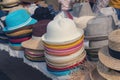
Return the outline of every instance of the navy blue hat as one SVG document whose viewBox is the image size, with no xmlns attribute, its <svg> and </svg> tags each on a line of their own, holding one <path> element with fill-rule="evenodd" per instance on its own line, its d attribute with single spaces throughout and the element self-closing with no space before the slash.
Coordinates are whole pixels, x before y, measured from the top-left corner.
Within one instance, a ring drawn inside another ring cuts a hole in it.
<svg viewBox="0 0 120 80">
<path fill-rule="evenodd" d="M 36 8 L 36 9 L 33 15 L 32 14 L 32 18 L 33 18 L 39 21 L 42 20 L 49 19 L 51 20 L 55 17 L 51 15 L 53 14 L 50 14 L 50 12 L 48 8 L 49 7 L 40 7 Z"/>
</svg>

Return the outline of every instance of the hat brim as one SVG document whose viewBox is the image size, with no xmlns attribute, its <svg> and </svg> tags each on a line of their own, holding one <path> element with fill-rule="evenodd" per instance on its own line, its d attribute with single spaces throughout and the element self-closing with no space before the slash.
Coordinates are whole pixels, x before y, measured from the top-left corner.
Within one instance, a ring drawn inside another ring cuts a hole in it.
<svg viewBox="0 0 120 80">
<path fill-rule="evenodd" d="M 98 72 L 96 68 L 93 70 L 92 71 L 90 74 L 90 76 L 91 80 L 107 80 L 103 78 Z"/>
<path fill-rule="evenodd" d="M 22 42 L 22 47 L 29 49 L 38 50 L 44 50 L 43 44 L 41 39 L 36 40 L 38 39 L 34 39 L 30 38 L 32 39 Z"/>
<path fill-rule="evenodd" d="M 32 18 L 30 22 L 27 24 L 23 26 L 18 26 L 11 28 L 13 29 L 8 29 L 6 28 L 10 26 L 8 26 L 4 27 L 3 30 L 5 32 L 10 32 L 23 27 L 29 27 L 26 25 L 31 25 L 36 23 L 38 21 Z"/>
<path fill-rule="evenodd" d="M 85 39 L 90 40 L 94 40 L 98 41 L 103 40 L 107 40 L 108 38 L 109 37 L 105 35 L 103 36 L 85 36 Z"/>
<path fill-rule="evenodd" d="M 98 53 L 99 59 L 101 62 L 103 64 L 109 68 L 120 71 L 120 63 L 119 65 L 120 61 L 120 60 L 112 57 L 113 56 L 110 56 L 108 48 L 108 46 L 106 46 L 102 48 Z M 117 79 L 116 78 L 116 80 L 117 80 Z"/>
<path fill-rule="evenodd" d="M 108 68 L 100 62 L 97 64 L 97 69 L 99 74 L 103 77 L 108 80 L 110 79 L 113 80 L 120 80 L 120 73 L 117 72 L 113 70 L 109 70 L 109 68 Z M 110 59 L 109 61 L 111 61 Z M 119 64 L 119 63 L 118 62 L 118 64 Z"/>
<path fill-rule="evenodd" d="M 59 45 L 60 43 L 60 45 L 64 44 L 68 44 L 74 42 L 78 40 L 83 36 L 84 32 L 81 28 L 81 30 L 77 32 L 80 32 L 75 36 L 71 38 L 67 39 L 68 38 L 64 39 L 55 40 L 53 39 L 47 39 L 46 36 L 46 32 L 42 37 L 42 39 L 45 43 Z"/>
</svg>

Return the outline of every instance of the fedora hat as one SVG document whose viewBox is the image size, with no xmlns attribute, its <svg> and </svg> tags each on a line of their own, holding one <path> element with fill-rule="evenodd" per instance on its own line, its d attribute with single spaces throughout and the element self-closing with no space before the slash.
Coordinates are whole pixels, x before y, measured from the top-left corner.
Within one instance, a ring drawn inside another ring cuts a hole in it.
<svg viewBox="0 0 120 80">
<path fill-rule="evenodd" d="M 71 43 L 79 39 L 81 38 L 79 37 L 82 37 L 84 33 L 83 34 L 84 31 L 82 29 L 78 31 L 78 30 L 74 22 L 75 21 L 70 20 L 72 19 L 65 18 L 61 18 L 63 19 L 55 20 L 51 21 L 47 26 L 47 32 L 42 36 L 42 40 L 47 43 L 52 44 L 66 44 Z"/>
<path fill-rule="evenodd" d="M 120 80 L 120 73 L 114 70 L 112 70 L 107 67 L 101 63 L 99 62 L 97 65 L 97 69 L 99 74 L 104 78 L 107 80 Z"/>
<path fill-rule="evenodd" d="M 98 72 L 96 68 L 95 69 L 94 68 L 90 74 L 90 76 L 91 80 L 107 80 L 103 78 Z"/>
<path fill-rule="evenodd" d="M 108 46 L 103 47 L 101 50 L 100 49 L 98 53 L 99 59 L 101 62 L 103 64 L 109 68 L 116 70 L 118 70 L 119 72 L 120 68 L 120 63 L 119 65 L 120 60 L 112 57 L 109 53 L 109 49 Z"/>
<path fill-rule="evenodd" d="M 87 28 L 86 26 L 85 33 L 85 39 L 89 39 L 87 40 L 92 39 L 93 40 L 97 38 L 98 40 L 102 40 L 104 38 L 108 37 L 108 34 L 112 31 L 114 30 L 113 21 L 112 23 L 112 19 L 109 15 L 108 17 L 106 16 L 99 16 L 97 17 L 92 19 L 88 21 Z"/>
<path fill-rule="evenodd" d="M 47 24 L 51 21 L 49 20 L 43 20 L 41 21 L 40 21 L 37 23 L 33 25 L 33 29 L 32 38 L 29 40 L 22 42 L 22 46 L 25 48 L 36 50 L 44 50 L 43 45 L 43 43 L 41 37 L 46 31 Z M 32 43 L 33 45 L 31 45 Z M 34 43 L 35 44 L 33 44 L 33 43 Z"/>
<path fill-rule="evenodd" d="M 8 14 L 6 17 L 5 21 L 6 25 L 3 29 L 3 31 L 7 32 L 12 31 L 13 31 L 20 28 L 28 25 L 35 24 L 37 21 L 35 19 L 31 18 L 29 13 L 24 9 L 20 9 L 15 11 L 14 11 Z M 16 21 L 17 21 L 17 22 L 16 23 Z"/>
</svg>

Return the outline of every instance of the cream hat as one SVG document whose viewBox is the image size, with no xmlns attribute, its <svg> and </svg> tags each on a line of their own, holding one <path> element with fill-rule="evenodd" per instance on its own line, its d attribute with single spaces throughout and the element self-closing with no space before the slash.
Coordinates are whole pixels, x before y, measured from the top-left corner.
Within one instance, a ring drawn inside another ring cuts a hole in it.
<svg viewBox="0 0 120 80">
<path fill-rule="evenodd" d="M 96 17 L 94 16 L 82 16 L 80 17 L 76 18 L 78 17 L 74 17 L 74 19 L 73 19 L 77 27 L 81 29 L 85 29 L 87 26 L 88 21 Z"/>
<path fill-rule="evenodd" d="M 97 66 L 98 73 L 103 77 L 108 80 L 120 80 L 120 73 L 110 69 L 105 66 L 101 63 L 99 62 Z"/>
<path fill-rule="evenodd" d="M 120 60 L 115 58 L 111 57 L 108 50 L 108 49 L 107 45 L 106 47 L 103 47 L 98 53 L 99 59 L 101 62 L 103 64 L 109 68 L 116 70 L 120 71 L 118 70 L 120 70 L 120 66 L 119 62 L 120 64 Z"/>
<path fill-rule="evenodd" d="M 21 2 L 18 0 L 3 0 L 3 2 L 0 2 L 1 5 L 6 5 L 6 6 L 15 4 Z"/>
<path fill-rule="evenodd" d="M 84 34 L 82 29 L 78 31 L 78 30 L 73 20 L 67 18 L 63 18 L 59 20 L 54 20 L 50 22 L 47 26 L 47 32 L 42 36 L 42 40 L 47 43 L 52 44 L 65 44 L 73 42 L 77 40 L 81 37 L 82 37 L 83 33 Z"/>
</svg>

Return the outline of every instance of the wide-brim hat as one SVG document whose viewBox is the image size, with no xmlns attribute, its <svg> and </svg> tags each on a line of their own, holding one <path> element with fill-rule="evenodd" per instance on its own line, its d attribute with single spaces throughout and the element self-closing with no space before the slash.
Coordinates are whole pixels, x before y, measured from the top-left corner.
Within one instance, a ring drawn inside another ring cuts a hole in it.
<svg viewBox="0 0 120 80">
<path fill-rule="evenodd" d="M 25 48 L 36 50 L 44 50 L 43 42 L 42 41 L 41 37 L 37 38 L 39 37 L 31 36 L 33 37 L 29 40 L 22 42 L 22 46 Z M 31 43 L 32 45 L 30 45 Z M 35 44 L 33 44 L 33 43 L 34 43 Z"/>
<path fill-rule="evenodd" d="M 120 60 L 115 58 L 111 56 L 110 57 L 108 46 L 103 47 L 101 50 L 100 49 L 98 53 L 99 59 L 101 62 L 103 64 L 109 68 L 120 71 L 120 63 L 119 65 L 120 61 Z"/>
<path fill-rule="evenodd" d="M 73 20 L 66 18 L 65 18 L 58 20 L 54 20 L 49 23 L 47 27 L 47 32 L 42 36 L 42 40 L 47 43 L 50 44 L 66 44 L 71 43 L 79 39 L 81 38 L 79 37 L 82 37 L 84 33 L 85 32 L 81 29 L 78 30 Z M 65 27 L 66 26 L 68 27 Z"/>
<path fill-rule="evenodd" d="M 24 9 L 20 9 L 15 11 L 14 11 L 8 14 L 6 17 L 5 21 L 6 25 L 3 29 L 4 32 L 14 31 L 14 30 L 24 27 L 28 25 L 34 24 L 38 21 L 30 17 L 30 14 Z M 17 23 L 13 23 L 18 19 L 19 17 L 19 21 Z M 20 18 L 20 16 L 21 16 L 21 17 Z M 13 19 L 13 17 L 14 17 L 14 18 Z M 24 17 L 24 18 L 23 19 L 23 17 Z M 12 18 L 12 19 L 11 20 L 11 18 Z"/>
<path fill-rule="evenodd" d="M 97 65 L 97 69 L 99 74 L 103 77 L 108 80 L 120 80 L 120 73 L 116 71 L 110 69 L 101 63 L 99 62 Z"/>
<path fill-rule="evenodd" d="M 90 73 L 90 76 L 91 80 L 107 80 L 103 78 L 98 72 L 96 68 Z"/>
</svg>

